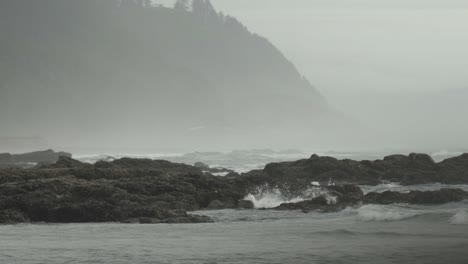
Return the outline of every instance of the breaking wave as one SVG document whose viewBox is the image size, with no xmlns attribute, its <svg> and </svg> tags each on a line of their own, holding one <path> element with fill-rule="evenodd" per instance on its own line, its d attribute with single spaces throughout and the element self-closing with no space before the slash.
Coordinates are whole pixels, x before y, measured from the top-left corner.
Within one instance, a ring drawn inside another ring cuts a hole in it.
<svg viewBox="0 0 468 264">
<path fill-rule="evenodd" d="M 456 213 L 456 214 L 451 217 L 450 222 L 451 224 L 458 225 L 464 225 L 468 224 L 468 214 L 465 210 L 461 210 Z"/>
<path fill-rule="evenodd" d="M 359 219 L 363 221 L 395 221 L 402 220 L 414 217 L 425 213 L 419 210 L 409 209 L 405 209 L 401 207 L 396 206 L 376 205 L 371 204 L 369 205 L 365 205 L 357 209 L 356 208 L 357 214 Z"/>
<path fill-rule="evenodd" d="M 284 203 L 295 203 L 300 202 L 305 200 L 309 200 L 320 196 L 324 196 L 327 200 L 329 204 L 336 203 L 336 197 L 331 195 L 328 190 L 326 190 L 318 186 L 309 187 L 298 195 L 291 196 L 284 193 L 278 188 L 271 188 L 267 186 L 258 187 L 256 191 L 247 195 L 244 199 L 248 200 L 253 202 L 255 208 L 273 208 L 278 206 Z"/>
</svg>

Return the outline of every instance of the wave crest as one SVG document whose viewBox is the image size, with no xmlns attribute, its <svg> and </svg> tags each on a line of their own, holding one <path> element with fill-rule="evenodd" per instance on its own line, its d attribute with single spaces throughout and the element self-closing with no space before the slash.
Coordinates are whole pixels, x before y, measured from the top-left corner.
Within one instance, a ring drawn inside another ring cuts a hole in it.
<svg viewBox="0 0 468 264">
<path fill-rule="evenodd" d="M 468 224 L 468 214 L 465 210 L 461 210 L 456 213 L 456 214 L 451 217 L 450 222 L 451 224 L 458 225 L 464 225 Z"/>
<path fill-rule="evenodd" d="M 415 210 L 397 208 L 394 206 L 390 206 L 376 205 L 370 204 L 372 205 L 365 205 L 357 209 L 358 217 L 360 220 L 367 221 L 397 221 L 406 219 L 414 217 L 421 214 Z"/>
</svg>

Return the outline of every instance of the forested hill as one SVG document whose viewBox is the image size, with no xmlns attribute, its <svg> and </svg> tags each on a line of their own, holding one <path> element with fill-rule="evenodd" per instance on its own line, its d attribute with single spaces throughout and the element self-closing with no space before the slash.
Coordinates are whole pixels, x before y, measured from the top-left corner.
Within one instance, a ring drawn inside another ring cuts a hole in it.
<svg viewBox="0 0 468 264">
<path fill-rule="evenodd" d="M 148 1 L 112 0 L 0 0 L 0 117 L 2 129 L 0 136 L 43 136 L 55 145 L 86 146 L 169 146 L 178 144 L 193 147 L 214 143 L 238 146 L 254 142 L 265 145 L 276 142 L 287 133 L 297 140 L 303 141 L 327 127 L 336 117 L 324 99 L 282 54 L 268 40 L 251 32 L 234 18 L 217 13 L 208 0 L 179 1 L 174 8 L 167 8 Z"/>
</svg>

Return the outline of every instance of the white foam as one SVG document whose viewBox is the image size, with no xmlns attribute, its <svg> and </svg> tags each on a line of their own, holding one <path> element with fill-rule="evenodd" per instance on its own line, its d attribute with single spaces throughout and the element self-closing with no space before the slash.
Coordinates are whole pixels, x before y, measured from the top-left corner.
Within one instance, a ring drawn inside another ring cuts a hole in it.
<svg viewBox="0 0 468 264">
<path fill-rule="evenodd" d="M 413 217 L 419 214 L 416 210 L 405 210 L 401 208 L 397 208 L 396 206 L 374 205 L 365 205 L 357 209 L 358 218 L 363 221 L 396 221 L 405 219 Z"/>
<path fill-rule="evenodd" d="M 468 214 L 465 210 L 461 210 L 456 213 L 456 214 L 451 217 L 450 222 L 451 224 L 458 225 L 464 225 L 468 224 Z"/>
<path fill-rule="evenodd" d="M 304 191 L 299 195 L 294 197 L 289 197 L 285 195 L 277 188 L 271 188 L 263 186 L 263 187 L 257 189 L 257 191 L 248 195 L 243 199 L 248 200 L 253 202 L 255 208 L 273 208 L 278 206 L 284 203 L 295 203 L 300 202 L 305 200 L 309 200 L 320 196 L 324 196 L 327 200 L 329 204 L 335 204 L 337 198 L 331 195 L 328 191 L 323 189 L 319 187 L 313 187 L 309 188 Z"/>
<path fill-rule="evenodd" d="M 215 176 L 223 177 L 229 174 L 229 172 L 217 172 L 215 173 L 210 173 Z"/>
</svg>

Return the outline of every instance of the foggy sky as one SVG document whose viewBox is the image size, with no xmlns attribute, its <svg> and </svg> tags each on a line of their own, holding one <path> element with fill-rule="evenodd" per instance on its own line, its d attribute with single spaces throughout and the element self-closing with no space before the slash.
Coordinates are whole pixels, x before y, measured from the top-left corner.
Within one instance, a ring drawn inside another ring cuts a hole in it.
<svg viewBox="0 0 468 264">
<path fill-rule="evenodd" d="M 393 147 L 425 149 L 438 148 L 464 148 L 468 143 L 464 135 L 468 130 L 468 125 L 464 121 L 468 108 L 464 102 L 468 100 L 468 26 L 468 2 L 461 0 L 293 0 L 211 0 L 217 9 L 240 19 L 249 29 L 270 39 L 327 98 L 334 107 L 368 126 L 369 130 L 396 139 Z"/>
<path fill-rule="evenodd" d="M 352 145 L 357 150 L 371 149 L 376 150 L 393 149 L 397 152 L 404 150 L 425 152 L 445 149 L 464 151 L 468 150 L 468 124 L 465 120 L 468 112 L 468 35 L 468 2 L 453 0 L 310 0 L 210 0 L 216 9 L 237 18 L 251 31 L 265 37 L 282 52 L 327 100 L 334 110 L 344 115 L 363 129 L 360 133 L 352 132 L 345 128 L 335 134 L 347 135 L 339 137 L 329 147 L 334 150 L 342 150 Z M 47 128 L 48 123 L 38 118 L 36 128 L 17 131 L 13 128 L 3 133 L 7 136 L 18 135 L 44 137 L 40 134 L 34 134 L 38 125 Z M 194 123 L 184 128 L 204 135 L 203 124 Z M 294 147 L 287 144 L 293 136 L 285 134 L 282 147 Z M 173 5 L 174 0 L 154 0 L 157 4 Z M 284 96 L 293 93 L 290 87 L 278 92 Z M 128 125 L 121 128 L 132 134 L 132 126 Z M 115 133 L 115 139 L 107 141 L 118 141 L 122 133 Z M 244 145 L 236 144 L 237 148 L 248 148 L 249 142 Z M 212 145 L 205 148 L 216 151 L 218 146 Z M 130 140 L 121 140 L 122 144 L 132 144 Z M 73 133 L 60 133 L 74 138 Z M 13 121 L 18 114 L 9 114 Z M 264 98 L 264 94 L 259 94 L 259 101 Z M 78 140 L 74 145 L 83 145 Z M 223 115 L 221 119 L 230 119 Z M 14 106 L 16 102 L 8 102 Z M 316 137 L 316 141 L 324 141 Z"/>
</svg>

